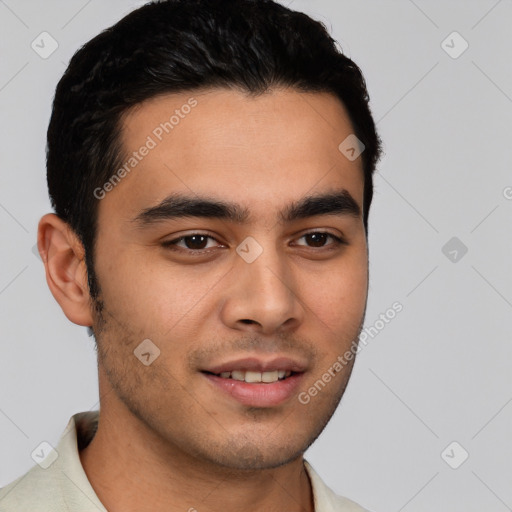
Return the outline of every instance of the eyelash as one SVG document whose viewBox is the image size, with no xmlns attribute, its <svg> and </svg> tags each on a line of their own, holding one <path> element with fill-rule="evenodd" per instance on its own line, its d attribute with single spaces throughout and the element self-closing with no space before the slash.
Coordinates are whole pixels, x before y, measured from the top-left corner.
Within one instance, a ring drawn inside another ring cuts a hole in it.
<svg viewBox="0 0 512 512">
<path fill-rule="evenodd" d="M 193 249 L 178 247 L 177 244 L 186 239 L 196 236 L 205 237 L 218 242 L 213 236 L 203 233 L 192 233 L 172 240 L 166 241 L 161 244 L 164 248 L 178 252 L 182 252 L 194 255 L 203 255 L 208 253 L 215 248 L 199 249 Z M 299 239 L 306 237 L 306 236 L 316 234 L 327 235 L 332 238 L 334 241 L 331 248 L 329 245 L 319 247 L 301 246 L 302 247 L 306 247 L 311 249 L 326 250 L 332 250 L 342 245 L 348 245 L 344 239 L 329 232 L 323 231 L 313 231 L 308 233 L 303 234 Z"/>
</svg>

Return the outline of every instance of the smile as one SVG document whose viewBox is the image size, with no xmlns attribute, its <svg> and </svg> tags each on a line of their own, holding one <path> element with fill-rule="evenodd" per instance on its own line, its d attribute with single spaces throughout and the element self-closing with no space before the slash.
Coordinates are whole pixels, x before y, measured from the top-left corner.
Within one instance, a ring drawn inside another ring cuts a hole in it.
<svg viewBox="0 0 512 512">
<path fill-rule="evenodd" d="M 255 371 L 249 371 L 235 370 L 233 371 L 226 371 L 219 374 L 212 374 L 225 379 L 231 379 L 239 381 L 244 381 L 247 383 L 273 383 L 290 377 L 292 373 L 290 370 L 278 370 L 261 372 Z"/>
<path fill-rule="evenodd" d="M 234 370 L 230 372 L 226 371 L 219 374 L 203 371 L 202 373 L 215 392 L 228 397 L 245 406 L 265 408 L 278 406 L 290 400 L 296 395 L 305 375 L 303 372 L 298 372 L 279 370 L 261 372 L 253 371 Z"/>
</svg>

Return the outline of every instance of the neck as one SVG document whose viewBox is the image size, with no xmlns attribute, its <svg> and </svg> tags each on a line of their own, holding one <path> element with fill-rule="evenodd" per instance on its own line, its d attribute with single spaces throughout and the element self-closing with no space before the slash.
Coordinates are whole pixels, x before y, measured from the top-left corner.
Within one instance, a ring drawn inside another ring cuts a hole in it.
<svg viewBox="0 0 512 512">
<path fill-rule="evenodd" d="M 117 402 L 102 404 L 97 432 L 89 445 L 80 451 L 80 459 L 85 472 L 99 499 L 109 512 L 185 512 L 243 511 L 248 512 L 286 510 L 290 512 L 314 512 L 313 495 L 302 457 L 277 468 L 258 470 L 235 470 L 196 458 L 184 452 L 177 446 L 170 446 Z M 115 393 L 102 394 L 100 396 L 111 396 Z"/>
</svg>

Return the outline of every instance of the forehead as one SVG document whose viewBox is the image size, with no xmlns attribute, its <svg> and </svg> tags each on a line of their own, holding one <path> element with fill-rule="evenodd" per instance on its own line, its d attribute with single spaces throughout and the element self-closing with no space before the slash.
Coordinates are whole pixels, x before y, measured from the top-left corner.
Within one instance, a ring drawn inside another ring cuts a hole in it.
<svg viewBox="0 0 512 512">
<path fill-rule="evenodd" d="M 327 93 L 304 93 L 288 89 L 278 89 L 256 96 L 228 89 L 217 89 L 160 96 L 139 104 L 123 117 L 121 135 L 125 172 L 122 179 L 100 204 L 100 209 L 110 205 L 119 209 L 135 210 L 157 203 L 173 192 L 213 196 L 222 199 L 239 200 L 243 198 L 247 204 L 267 210 L 275 204 L 290 201 L 316 191 L 323 192 L 342 187 L 348 190 L 362 207 L 363 176 L 361 157 L 351 162 L 337 149 L 341 142 L 354 132 L 345 106 L 334 96 Z"/>
</svg>

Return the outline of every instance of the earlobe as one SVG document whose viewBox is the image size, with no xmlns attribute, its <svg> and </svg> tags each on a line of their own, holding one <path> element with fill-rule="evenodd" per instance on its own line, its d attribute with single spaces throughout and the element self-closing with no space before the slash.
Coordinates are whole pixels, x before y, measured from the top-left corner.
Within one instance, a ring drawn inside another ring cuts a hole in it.
<svg viewBox="0 0 512 512">
<path fill-rule="evenodd" d="M 74 323 L 83 326 L 90 326 L 93 322 L 90 307 L 90 298 L 87 280 L 87 272 L 85 262 L 85 253 L 82 243 L 67 223 L 54 214 L 47 214 L 41 218 L 38 228 L 38 248 L 45 267 L 46 279 L 52 294 L 61 307 L 67 318 Z"/>
</svg>

